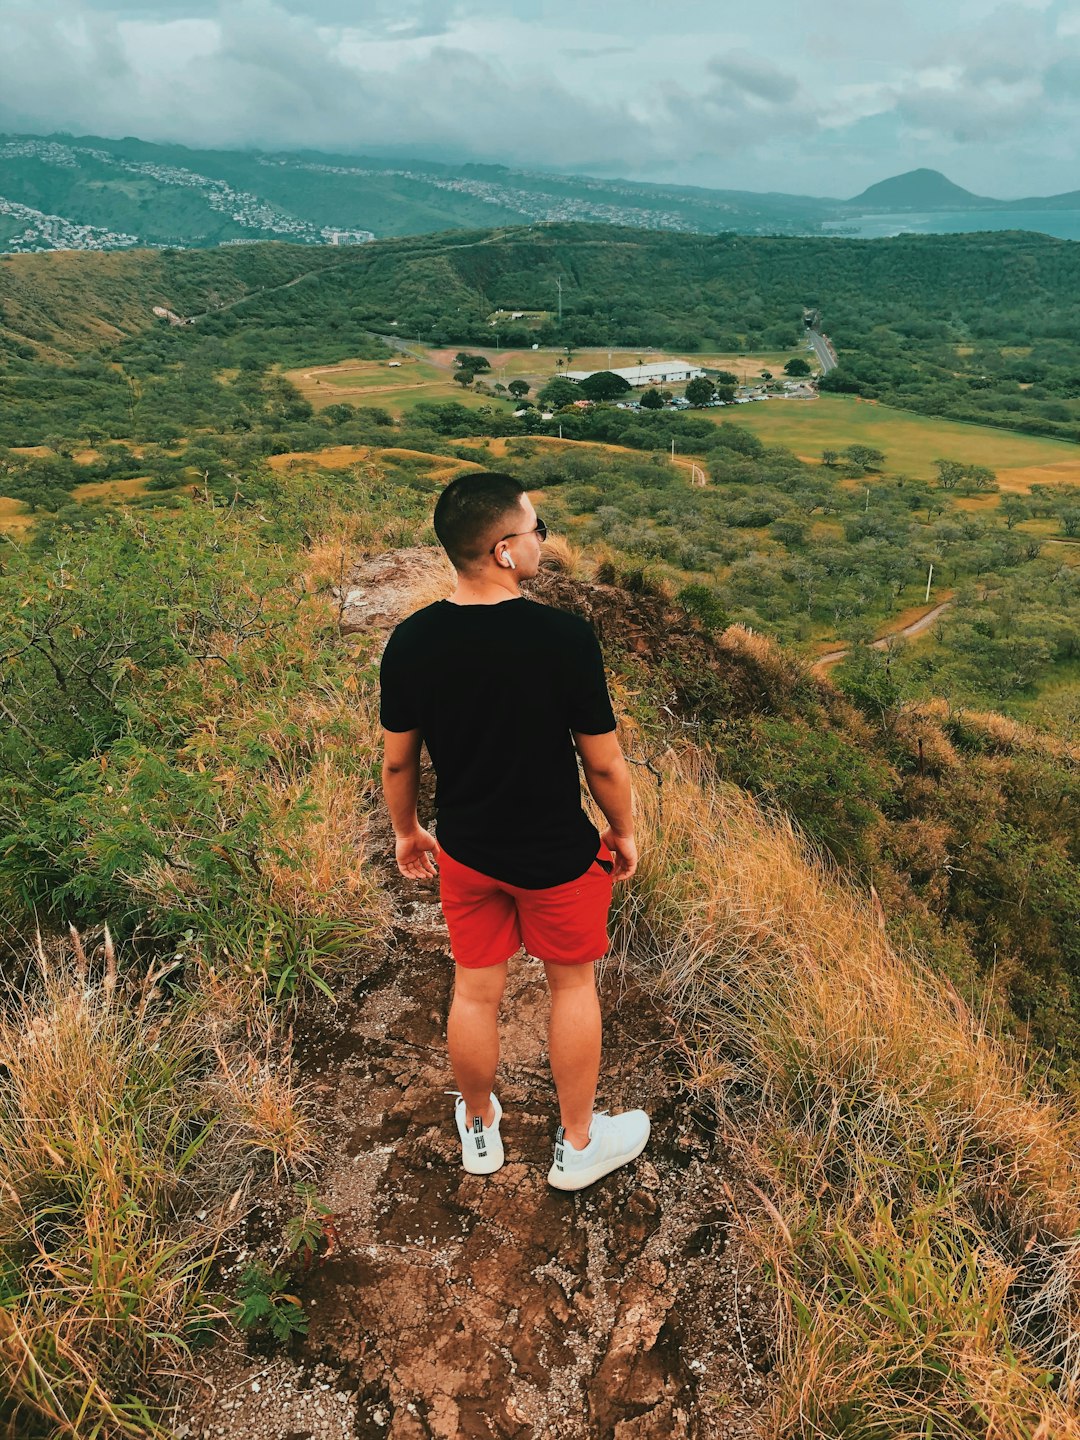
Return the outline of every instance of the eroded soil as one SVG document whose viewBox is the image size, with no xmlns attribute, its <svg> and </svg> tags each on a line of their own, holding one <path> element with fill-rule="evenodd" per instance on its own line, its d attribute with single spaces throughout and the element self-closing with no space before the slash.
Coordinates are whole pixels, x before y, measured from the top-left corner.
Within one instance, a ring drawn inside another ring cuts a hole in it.
<svg viewBox="0 0 1080 1440">
<path fill-rule="evenodd" d="M 314 1089 L 328 1157 L 317 1188 L 334 1213 L 334 1247 L 297 1285 L 311 1328 L 285 1351 L 267 1352 L 235 1336 L 200 1357 L 200 1385 L 175 1411 L 176 1435 L 246 1440 L 324 1440 L 379 1436 L 471 1440 L 475 1437 L 728 1440 L 757 1435 L 773 1357 L 772 1300 L 759 1283 L 745 1234 L 759 1212 L 756 1200 L 734 1172 L 712 1116 L 681 1087 L 673 1023 L 639 977 L 608 967 L 600 978 L 605 1044 L 597 1108 L 647 1108 L 653 1134 L 643 1157 L 578 1195 L 555 1192 L 546 1183 L 558 1113 L 546 1053 L 547 997 L 542 965 L 520 954 L 510 964 L 497 1092 L 504 1108 L 505 1167 L 491 1177 L 472 1177 L 461 1169 L 444 1035 L 454 972 L 434 888 L 402 880 L 393 867 L 391 830 L 383 820 L 374 843 L 396 911 L 386 947 L 335 1011 L 308 1020 L 296 1035 L 298 1067 Z M 230 1264 L 241 1269 L 250 1254 L 280 1250 L 282 1219 L 297 1208 L 289 1189 L 267 1192 L 245 1223 Z M 414 559 L 399 553 L 396 565 L 354 570 L 349 586 L 360 591 L 370 573 L 381 591 L 406 594 Z M 397 607 L 373 600 L 367 608 L 386 626 Z"/>
</svg>

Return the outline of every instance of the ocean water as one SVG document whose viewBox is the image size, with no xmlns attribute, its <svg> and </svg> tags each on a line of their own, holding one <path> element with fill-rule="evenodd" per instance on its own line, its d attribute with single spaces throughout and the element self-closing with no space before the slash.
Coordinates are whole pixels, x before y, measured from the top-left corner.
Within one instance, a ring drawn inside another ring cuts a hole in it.
<svg viewBox="0 0 1080 1440">
<path fill-rule="evenodd" d="M 1080 210 L 1045 211 L 973 210 L 974 211 L 867 214 L 854 216 L 849 220 L 823 223 L 823 232 L 847 235 L 858 238 L 879 238 L 910 233 L 938 234 L 943 233 L 973 233 L 985 231 L 1018 230 L 1032 231 L 1068 240 L 1080 240 Z"/>
</svg>

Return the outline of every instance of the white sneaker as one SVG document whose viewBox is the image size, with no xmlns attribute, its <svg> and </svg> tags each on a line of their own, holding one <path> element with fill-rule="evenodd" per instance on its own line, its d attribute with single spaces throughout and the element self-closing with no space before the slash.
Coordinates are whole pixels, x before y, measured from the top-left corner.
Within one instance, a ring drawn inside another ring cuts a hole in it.
<svg viewBox="0 0 1080 1440">
<path fill-rule="evenodd" d="M 635 1109 L 612 1116 L 605 1112 L 595 1112 L 590 1125 L 588 1146 L 581 1150 L 575 1149 L 565 1137 L 564 1127 L 560 1126 L 557 1133 L 553 1163 L 548 1175 L 548 1183 L 557 1189 L 571 1191 L 584 1188 L 638 1156 L 647 1144 L 651 1129 L 649 1117 L 643 1110 Z"/>
<path fill-rule="evenodd" d="M 462 1146 L 462 1165 L 468 1173 L 480 1175 L 492 1174 L 504 1164 L 504 1149 L 499 1130 L 503 1110 L 494 1093 L 490 1097 L 494 1107 L 494 1121 L 490 1127 L 484 1126 L 480 1116 L 475 1116 L 471 1128 L 466 1124 L 466 1104 L 459 1091 L 447 1091 L 458 1096 L 455 1106 L 455 1117 Z"/>
</svg>

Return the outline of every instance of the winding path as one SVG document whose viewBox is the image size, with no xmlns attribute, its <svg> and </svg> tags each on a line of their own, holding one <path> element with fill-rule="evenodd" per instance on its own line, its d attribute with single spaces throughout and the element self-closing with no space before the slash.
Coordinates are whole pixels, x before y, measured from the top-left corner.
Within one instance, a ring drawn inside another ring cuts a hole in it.
<svg viewBox="0 0 1080 1440">
<path fill-rule="evenodd" d="M 873 641 L 871 648 L 884 649 L 888 646 L 889 641 L 898 637 L 910 638 L 925 631 L 952 604 L 952 596 L 934 606 L 925 614 L 916 620 L 884 635 Z M 815 661 L 812 668 L 818 670 L 839 662 L 849 653 L 851 647 L 847 646 L 826 653 Z"/>
</svg>

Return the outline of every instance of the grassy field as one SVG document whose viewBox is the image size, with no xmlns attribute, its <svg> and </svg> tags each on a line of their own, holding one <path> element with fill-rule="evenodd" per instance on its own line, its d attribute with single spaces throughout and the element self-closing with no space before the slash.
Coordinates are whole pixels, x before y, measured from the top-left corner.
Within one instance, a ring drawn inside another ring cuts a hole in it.
<svg viewBox="0 0 1080 1440">
<path fill-rule="evenodd" d="M 484 468 L 481 463 L 400 447 L 343 446 L 313 452 L 288 452 L 269 457 L 267 463 L 273 470 L 286 470 L 293 464 L 329 469 L 347 469 L 352 465 L 368 461 L 375 463 L 421 462 L 429 468 L 432 483 L 443 483 L 463 470 Z"/>
<path fill-rule="evenodd" d="M 492 398 L 464 388 L 453 381 L 451 370 L 429 362 L 402 355 L 400 366 L 390 367 L 386 360 L 347 360 L 336 366 L 298 369 L 286 372 L 286 377 L 317 410 L 339 403 L 382 407 L 398 418 L 420 400 L 443 402 L 451 398 L 470 408 L 492 403 Z"/>
<path fill-rule="evenodd" d="M 119 502 L 139 494 L 145 490 L 149 477 L 144 476 L 125 479 L 89 482 L 75 486 L 72 492 L 72 498 L 81 503 L 92 502 Z"/>
<path fill-rule="evenodd" d="M 934 459 L 945 458 L 991 467 L 996 473 L 1002 490 L 1025 494 L 1033 483 L 1080 483 L 1080 447 L 1052 439 L 1024 435 L 987 426 L 970 425 L 906 412 L 856 397 L 824 395 L 816 400 L 775 400 L 704 412 L 715 418 L 734 422 L 754 432 L 767 443 L 785 446 L 804 459 L 819 461 L 824 449 L 842 450 L 853 442 L 873 446 L 886 454 L 886 471 L 935 480 Z"/>
<path fill-rule="evenodd" d="M 768 443 L 786 446 L 805 459 L 818 461 L 824 449 L 842 450 L 853 442 L 870 445 L 885 452 L 887 473 L 905 473 L 925 479 L 936 479 L 935 459 L 946 458 L 993 468 L 1003 492 L 1027 493 L 1033 484 L 1080 483 L 1080 447 L 1056 440 L 914 414 L 855 397 L 826 395 L 814 401 L 777 400 L 699 413 L 747 427 Z M 399 418 L 418 401 L 453 399 L 471 408 L 493 403 L 493 396 L 461 387 L 451 379 L 455 350 L 424 351 L 425 360 L 403 354 L 400 366 L 389 368 L 386 361 L 347 360 L 336 366 L 289 371 L 287 377 L 318 410 L 338 401 L 382 406 Z M 471 353 L 484 354 L 493 366 L 482 382 L 489 386 L 519 378 L 529 381 L 533 393 L 558 370 L 564 351 L 499 350 L 474 346 Z M 750 380 L 766 368 L 779 375 L 789 354 L 771 353 L 752 356 L 712 353 L 688 357 L 706 367 L 728 369 Z M 570 369 L 618 368 L 664 357 L 661 351 L 572 351 Z M 974 497 L 956 502 L 969 509 L 996 507 L 996 497 Z"/>
<path fill-rule="evenodd" d="M 491 396 L 465 389 L 452 380 L 456 348 L 397 355 L 396 361 L 348 359 L 335 366 L 292 369 L 285 375 L 317 409 L 339 402 L 381 405 L 399 417 L 417 401 L 452 399 L 471 407 L 491 402 Z M 514 379 L 525 379 L 533 392 L 565 368 L 566 350 L 502 349 L 472 345 L 465 349 L 488 359 L 492 370 L 481 377 L 483 385 L 507 384 Z M 765 368 L 779 377 L 788 358 L 805 355 L 803 350 L 754 354 L 712 353 L 680 356 L 703 368 L 728 370 L 747 381 L 757 380 Z M 643 349 L 571 350 L 569 370 L 617 369 L 670 358 L 671 352 Z"/>
<path fill-rule="evenodd" d="M 12 498 L 0 496 L 0 533 L 18 537 L 31 528 L 35 521 L 34 516 L 24 502 Z"/>
</svg>

